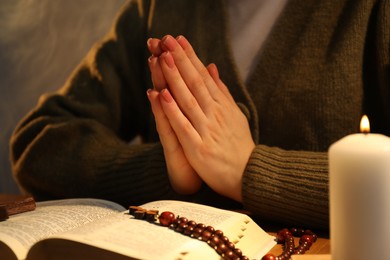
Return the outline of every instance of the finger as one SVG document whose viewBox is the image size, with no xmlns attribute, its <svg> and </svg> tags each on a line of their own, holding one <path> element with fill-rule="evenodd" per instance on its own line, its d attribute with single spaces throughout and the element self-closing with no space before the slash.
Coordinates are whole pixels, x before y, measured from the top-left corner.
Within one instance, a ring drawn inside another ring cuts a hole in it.
<svg viewBox="0 0 390 260">
<path fill-rule="evenodd" d="M 168 89 L 165 89 L 160 92 L 159 96 L 162 108 L 169 121 L 169 122 L 175 133 L 184 151 L 192 151 L 194 147 L 198 147 L 201 142 L 201 137 L 194 127 L 191 123 L 182 112 L 175 101 Z"/>
<path fill-rule="evenodd" d="M 201 74 L 205 81 L 211 94 L 215 100 L 218 100 L 220 93 L 217 88 L 215 88 L 213 83 L 212 83 L 210 75 L 208 73 L 204 73 L 202 72 L 207 71 L 203 63 L 198 57 L 193 48 L 186 38 L 181 35 L 176 38 L 176 39 L 178 43 L 182 48 L 193 65 L 196 69 Z"/>
<path fill-rule="evenodd" d="M 147 46 L 151 54 L 155 56 L 160 56 L 163 51 L 160 44 L 161 40 L 156 38 L 149 38 L 147 41 Z"/>
<path fill-rule="evenodd" d="M 152 82 L 155 89 L 159 91 L 167 87 L 167 84 L 160 65 L 156 56 L 153 55 L 148 59 L 148 63 L 151 74 Z"/>
<path fill-rule="evenodd" d="M 202 108 L 207 108 L 214 98 L 218 97 L 212 97 L 211 93 L 208 89 L 218 89 L 209 74 L 207 70 L 204 66 L 199 70 L 195 68 L 191 61 L 187 56 L 187 55 L 178 43 L 172 36 L 168 35 L 163 38 L 161 42 L 164 47 L 169 50 L 173 57 L 178 70 L 184 81 L 191 92 L 195 97 L 199 103 Z M 173 92 L 174 96 L 176 94 Z"/>
<path fill-rule="evenodd" d="M 235 103 L 234 99 L 231 94 L 229 90 L 225 84 L 222 81 L 219 76 L 219 74 L 217 66 L 213 63 L 212 63 L 207 66 L 207 70 L 208 70 L 211 77 L 212 77 L 216 84 L 229 101 Z"/>
<path fill-rule="evenodd" d="M 184 81 L 176 66 L 172 56 L 170 52 L 164 52 L 159 58 L 160 65 L 170 90 L 175 98 L 175 105 L 177 101 L 178 106 L 181 111 L 179 112 L 186 116 L 198 131 L 201 131 L 204 126 L 204 121 L 207 119 L 198 101 L 191 92 Z"/>
<path fill-rule="evenodd" d="M 195 171 L 188 162 L 181 145 L 166 116 L 161 106 L 158 92 L 154 90 L 148 90 L 147 95 L 152 107 L 152 110 L 155 117 L 157 130 L 160 137 L 160 141 L 163 147 L 167 167 L 171 184 L 176 191 L 181 194 L 191 194 L 195 192 L 200 188 L 202 181 Z"/>
<path fill-rule="evenodd" d="M 181 147 L 176 135 L 171 126 L 168 119 L 165 114 L 160 102 L 159 95 L 158 91 L 149 89 L 147 93 L 148 98 L 151 104 L 153 114 L 154 114 L 156 125 L 157 130 L 160 137 L 160 141 L 166 152 L 173 153 L 182 148 Z"/>
</svg>

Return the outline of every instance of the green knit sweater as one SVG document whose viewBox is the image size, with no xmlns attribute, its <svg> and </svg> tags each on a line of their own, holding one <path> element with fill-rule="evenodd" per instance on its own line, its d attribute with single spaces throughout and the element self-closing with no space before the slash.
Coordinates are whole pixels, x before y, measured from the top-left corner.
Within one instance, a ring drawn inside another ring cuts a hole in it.
<svg viewBox="0 0 390 260">
<path fill-rule="evenodd" d="M 96 197 L 116 201 L 126 206 L 158 199 L 180 199 L 227 207 L 241 206 L 260 218 L 298 226 L 327 228 L 329 219 L 327 150 L 331 144 L 344 136 L 358 131 L 360 117 L 366 113 L 370 119 L 372 131 L 390 135 L 390 53 L 390 0 L 340 0 L 314 1 L 290 0 L 266 42 L 258 64 L 246 85 L 239 78 L 229 42 L 228 22 L 227 9 L 223 0 L 157 0 L 153 1 L 132 1 L 124 6 L 112 30 L 102 42 L 96 44 L 58 92 L 42 96 L 37 106 L 17 126 L 11 140 L 11 159 L 15 176 L 21 188 L 35 196 L 38 200 L 73 197 Z M 216 62 L 222 78 L 247 116 L 256 145 L 245 170 L 242 183 L 243 204 L 238 206 L 205 186 L 194 196 L 182 196 L 175 193 L 169 184 L 164 157 L 145 90 L 152 87 L 147 61 L 149 55 L 145 41 L 150 37 L 161 37 L 166 34 L 187 36 L 204 63 Z M 141 137 L 142 144 L 128 144 L 136 135 Z"/>
</svg>

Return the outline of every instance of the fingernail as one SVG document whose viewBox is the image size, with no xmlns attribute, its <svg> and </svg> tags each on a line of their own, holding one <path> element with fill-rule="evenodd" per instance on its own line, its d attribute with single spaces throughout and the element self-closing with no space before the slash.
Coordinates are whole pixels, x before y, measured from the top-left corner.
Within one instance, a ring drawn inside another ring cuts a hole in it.
<svg viewBox="0 0 390 260">
<path fill-rule="evenodd" d="M 177 43 L 176 41 L 172 36 L 168 35 L 163 37 L 162 42 L 163 47 L 167 48 L 166 49 L 166 50 L 173 51 L 176 49 Z"/>
<path fill-rule="evenodd" d="M 158 57 L 154 55 L 151 55 L 148 59 L 148 61 L 149 65 L 154 66 L 156 66 L 156 64 L 158 61 Z"/>
<path fill-rule="evenodd" d="M 170 69 L 171 67 L 171 69 L 175 67 L 175 63 L 173 58 L 170 52 L 164 52 L 161 56 L 164 60 L 166 64 L 167 64 Z"/>
<path fill-rule="evenodd" d="M 161 90 L 160 93 L 160 94 L 164 100 L 168 103 L 172 103 L 173 99 L 173 98 L 168 90 L 169 89 L 164 88 L 166 89 Z"/>
<path fill-rule="evenodd" d="M 216 77 L 219 78 L 219 72 L 217 67 L 214 63 L 210 63 L 212 64 L 209 64 L 211 70 L 212 69 L 214 72 Z"/>
<path fill-rule="evenodd" d="M 150 47 L 151 45 L 150 41 L 151 41 L 152 38 L 148 38 L 147 42 L 147 46 Z"/>
<path fill-rule="evenodd" d="M 180 35 L 177 38 L 176 36 L 176 40 L 184 50 L 185 49 L 188 47 L 189 43 L 188 41 L 184 36 Z"/>
<path fill-rule="evenodd" d="M 152 89 L 148 89 L 146 92 L 148 97 L 150 96 Z"/>
</svg>

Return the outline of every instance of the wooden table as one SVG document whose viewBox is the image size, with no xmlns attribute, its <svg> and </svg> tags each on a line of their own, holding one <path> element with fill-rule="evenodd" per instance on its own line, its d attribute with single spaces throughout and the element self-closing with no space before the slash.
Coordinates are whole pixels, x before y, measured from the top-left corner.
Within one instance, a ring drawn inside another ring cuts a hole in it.
<svg viewBox="0 0 390 260">
<path fill-rule="evenodd" d="M 319 234 L 319 237 L 315 243 L 311 246 L 310 250 L 305 253 L 307 254 L 330 254 L 330 240 L 327 234 Z M 282 252 L 282 246 L 283 245 L 279 244 L 274 246 L 270 252 L 271 253 L 275 255 L 280 255 Z M 299 242 L 299 238 L 295 238 L 295 243 L 297 246 Z M 270 234 L 274 236 L 276 236 L 276 232 L 267 232 Z"/>
<path fill-rule="evenodd" d="M 323 231 L 311 230 L 318 235 L 318 239 L 304 255 L 330 255 L 331 253 L 329 231 Z M 264 230 L 269 234 L 276 237 L 276 233 L 280 230 L 287 227 L 285 226 L 283 227 L 278 224 L 273 223 L 269 222 L 265 222 L 261 219 L 251 215 L 250 212 L 241 210 L 237 212 L 246 214 L 252 217 L 253 220 Z M 275 256 L 280 255 L 283 251 L 282 245 L 277 243 L 269 252 L 275 255 Z M 299 238 L 295 238 L 295 245 L 299 245 Z"/>
</svg>

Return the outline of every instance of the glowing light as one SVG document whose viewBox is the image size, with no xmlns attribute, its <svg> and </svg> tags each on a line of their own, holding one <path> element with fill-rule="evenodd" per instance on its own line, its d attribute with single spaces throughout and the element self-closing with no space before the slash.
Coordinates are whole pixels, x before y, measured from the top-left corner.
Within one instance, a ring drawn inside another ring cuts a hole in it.
<svg viewBox="0 0 390 260">
<path fill-rule="evenodd" d="M 360 132 L 363 133 L 370 133 L 370 125 L 368 117 L 365 115 L 364 115 L 361 120 L 360 125 Z"/>
</svg>

